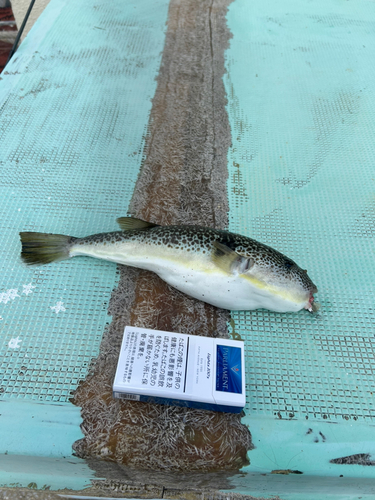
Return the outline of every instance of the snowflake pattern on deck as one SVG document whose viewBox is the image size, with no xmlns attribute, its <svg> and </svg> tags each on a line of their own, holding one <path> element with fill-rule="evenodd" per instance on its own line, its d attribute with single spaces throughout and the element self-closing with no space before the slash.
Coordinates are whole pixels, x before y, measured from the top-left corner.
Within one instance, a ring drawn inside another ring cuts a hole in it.
<svg viewBox="0 0 375 500">
<path fill-rule="evenodd" d="M 26 285 L 21 285 L 23 286 L 23 290 L 22 293 L 26 295 L 33 293 L 32 289 L 37 288 L 30 283 Z"/>
<path fill-rule="evenodd" d="M 8 347 L 12 349 L 16 349 L 20 348 L 20 347 L 19 343 L 23 341 L 18 337 L 14 338 L 12 338 L 8 343 Z"/>
<path fill-rule="evenodd" d="M 66 309 L 63 304 L 65 304 L 61 301 L 58 301 L 56 305 L 54 306 L 50 306 L 50 309 L 56 313 L 57 315 L 59 312 L 63 312 L 67 310 Z"/>
<path fill-rule="evenodd" d="M 10 289 L 5 292 L 0 293 L 0 303 L 2 303 L 7 304 L 10 300 L 14 300 L 16 297 L 20 297 L 20 295 L 18 295 L 18 289 Z"/>
</svg>

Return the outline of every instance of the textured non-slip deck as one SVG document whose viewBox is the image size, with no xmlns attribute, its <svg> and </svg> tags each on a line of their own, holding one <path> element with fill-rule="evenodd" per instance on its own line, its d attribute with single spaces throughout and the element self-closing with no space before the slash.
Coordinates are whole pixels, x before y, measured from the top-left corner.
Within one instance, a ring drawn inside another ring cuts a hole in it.
<svg viewBox="0 0 375 500">
<path fill-rule="evenodd" d="M 65 233 L 77 236 L 118 229 L 115 218 L 126 214 L 140 167 L 144 141 L 163 48 L 169 1 L 116 1 L 103 2 L 52 0 L 0 77 L 0 234 L 0 396 L 1 432 L 8 437 L 1 440 L 0 453 L 4 453 L 0 476 L 0 484 L 50 486 L 54 488 L 82 488 L 94 474 L 84 463 L 72 473 L 72 443 L 82 437 L 80 409 L 67 402 L 78 384 L 87 374 L 91 360 L 97 356 L 103 332 L 111 319 L 108 313 L 108 303 L 118 278 L 115 264 L 85 259 L 44 267 L 27 268 L 20 260 L 19 230 Z M 29 467 L 11 457 L 16 454 L 52 456 L 51 466 Z M 50 438 L 51 424 L 56 438 Z M 18 449 L 17 442 L 22 442 L 22 449 Z"/>
<path fill-rule="evenodd" d="M 45 13 L 5 70 L 0 86 L 1 110 L 0 124 L 1 136 L 0 162 L 1 170 L 1 192 L 0 203 L 2 243 L 1 247 L 0 320 L 1 333 L 0 352 L 0 375 L 1 397 L 29 398 L 41 401 L 67 401 L 80 379 L 85 377 L 90 360 L 97 355 L 105 324 L 109 321 L 107 306 L 116 278 L 116 266 L 103 262 L 84 259 L 42 268 L 28 268 L 21 264 L 18 232 L 22 230 L 64 233 L 78 236 L 117 229 L 116 217 L 126 214 L 140 166 L 144 139 L 163 46 L 168 1 L 95 3 L 55 0 L 50 4 Z"/>
<path fill-rule="evenodd" d="M 279 3 L 271 1 L 253 4 L 238 0 L 231 5 L 228 19 L 235 36 L 227 53 L 225 82 L 229 98 L 228 107 L 234 142 L 228 156 L 229 173 L 230 229 L 248 234 L 281 250 L 306 268 L 319 289 L 317 300 L 322 305 L 318 314 L 299 313 L 282 315 L 262 311 L 235 314 L 236 329 L 247 336 L 250 412 L 270 414 L 279 412 L 285 417 L 372 421 L 375 417 L 373 389 L 374 385 L 375 312 L 374 303 L 374 251 L 373 234 L 375 201 L 374 134 L 372 120 L 374 109 L 372 68 L 367 64 L 375 52 L 375 43 L 372 35 L 375 24 L 374 12 L 363 7 L 355 10 L 343 5 L 332 12 L 333 4 L 322 2 L 320 12 L 292 1 Z"/>
<path fill-rule="evenodd" d="M 375 13 L 370 3 L 356 4 L 329 2 L 300 3 L 292 0 L 257 2 L 236 1 L 229 6 L 228 25 L 234 35 L 226 59 L 225 81 L 233 143 L 228 155 L 229 181 L 230 229 L 249 235 L 274 247 L 291 257 L 305 269 L 318 287 L 317 301 L 322 305 L 318 313 L 279 314 L 263 311 L 233 314 L 235 331 L 246 340 L 248 394 L 247 417 L 257 449 L 251 454 L 253 467 L 298 468 L 306 472 L 335 475 L 340 467 L 330 465 L 328 460 L 364 452 L 375 453 L 375 445 L 371 430 L 375 418 L 374 379 L 375 370 L 374 245 L 375 184 L 374 115 L 374 70 L 370 62 L 375 56 Z M 372 467 L 341 465 L 341 474 L 374 475 Z M 368 424 L 367 444 L 363 445 L 364 432 L 360 422 Z M 278 419 L 291 420 L 290 425 L 275 426 Z M 342 449 L 334 449 L 339 441 Z"/>
</svg>

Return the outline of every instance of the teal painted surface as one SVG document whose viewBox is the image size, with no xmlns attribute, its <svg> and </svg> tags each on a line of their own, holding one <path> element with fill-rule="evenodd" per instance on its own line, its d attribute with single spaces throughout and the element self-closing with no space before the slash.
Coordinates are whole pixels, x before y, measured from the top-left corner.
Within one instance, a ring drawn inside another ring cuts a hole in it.
<svg viewBox="0 0 375 500">
<path fill-rule="evenodd" d="M 164 43 L 168 5 L 168 0 L 108 1 L 104 2 L 52 0 L 0 78 L 1 183 L 0 190 L 0 223 L 2 238 L 0 256 L 0 398 L 16 397 L 44 401 L 67 401 L 71 392 L 86 374 L 91 359 L 97 355 L 103 331 L 108 320 L 107 308 L 111 293 L 117 281 L 116 265 L 85 258 L 43 267 L 28 268 L 21 264 L 18 232 L 22 230 L 63 233 L 78 236 L 117 229 L 116 217 L 126 214 L 141 162 L 144 139 Z"/>
<path fill-rule="evenodd" d="M 368 453 L 375 459 L 374 441 L 371 437 L 375 415 L 374 396 L 375 309 L 373 304 L 375 276 L 374 260 L 375 194 L 375 133 L 373 125 L 375 85 L 373 62 L 375 55 L 375 11 L 371 2 L 358 3 L 330 1 L 302 2 L 288 0 L 284 2 L 235 0 L 229 7 L 227 18 L 233 37 L 226 55 L 226 73 L 224 80 L 228 96 L 228 110 L 232 132 L 232 147 L 228 153 L 230 214 L 230 230 L 246 234 L 280 250 L 306 269 L 319 289 L 317 299 L 321 304 L 320 312 L 314 316 L 305 311 L 295 314 L 279 314 L 263 311 L 233 313 L 235 332 L 245 340 L 247 355 L 247 402 L 245 423 L 249 425 L 257 448 L 249 453 L 251 464 L 247 471 L 297 468 L 307 474 L 374 478 L 375 467 L 355 465 L 331 465 L 328 460 L 358 453 Z M 323 444 L 320 430 L 327 437 Z"/>
<path fill-rule="evenodd" d="M 373 479 L 367 478 L 362 478 L 358 479 L 347 477 L 322 477 L 298 475 L 275 475 L 248 474 L 243 479 L 238 481 L 240 485 L 236 492 L 263 498 L 268 498 L 276 495 L 283 500 L 372 500 L 375 496 L 375 487 Z"/>
<path fill-rule="evenodd" d="M 71 443 L 83 437 L 80 427 L 81 420 L 79 412 L 73 405 L 64 403 L 54 404 L 37 403 L 30 401 L 9 399 L 0 401 L 0 424 L 1 430 L 0 453 L 0 486 L 21 486 L 26 487 L 33 482 L 40 489 L 48 487 L 52 489 L 69 488 L 78 490 L 90 486 L 90 479 L 94 477 L 94 473 L 87 465 L 85 461 L 72 456 Z"/>
<path fill-rule="evenodd" d="M 0 253 L 0 484 L 36 485 L 41 487 L 81 489 L 89 483 L 92 472 L 83 461 L 72 457 L 72 443 L 83 436 L 80 430 L 80 409 L 67 402 L 71 392 L 86 375 L 91 359 L 97 355 L 103 331 L 109 319 L 107 308 L 111 293 L 117 282 L 116 265 L 85 259 L 43 267 L 28 268 L 21 264 L 18 232 L 23 230 L 64 233 L 78 236 L 117 229 L 115 218 L 126 214 L 141 163 L 144 140 L 164 42 L 168 5 L 168 0 L 120 1 L 52 0 L 0 77 L 0 173 L 0 227 L 2 238 Z"/>
<path fill-rule="evenodd" d="M 375 436 L 371 428 L 365 423 L 361 424 L 357 422 L 344 423 L 338 422 L 334 424 L 321 421 L 291 420 L 290 421 L 275 419 L 271 416 L 255 417 L 249 415 L 246 420 L 252 433 L 255 449 L 248 454 L 252 462 L 246 470 L 250 472 L 267 473 L 273 470 L 285 469 L 298 470 L 305 474 L 321 477 L 325 476 L 364 477 L 368 476 L 372 477 L 372 466 L 330 464 L 330 460 L 355 454 L 369 454 L 375 457 Z"/>
<path fill-rule="evenodd" d="M 33 457 L 22 455 L 0 455 L 0 487 L 28 487 L 32 489 L 47 490 L 68 489 L 79 490 L 90 486 L 90 477 L 93 478 L 94 474 L 87 466 L 84 461 L 73 457 L 58 458 L 54 457 Z"/>
<path fill-rule="evenodd" d="M 0 402 L 0 414 L 1 432 L 0 455 L 21 455 L 64 457 L 71 455 L 71 443 L 84 437 L 79 427 L 81 422 L 80 415 L 75 406 L 66 403 L 48 404 L 8 399 Z"/>
</svg>

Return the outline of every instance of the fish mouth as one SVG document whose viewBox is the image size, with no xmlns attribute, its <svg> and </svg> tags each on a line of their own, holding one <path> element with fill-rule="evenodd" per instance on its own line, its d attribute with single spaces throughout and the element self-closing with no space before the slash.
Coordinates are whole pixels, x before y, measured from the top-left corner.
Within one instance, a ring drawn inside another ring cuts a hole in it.
<svg viewBox="0 0 375 500">
<path fill-rule="evenodd" d="M 315 289 L 312 291 L 310 291 L 310 294 L 308 302 L 304 308 L 310 312 L 313 313 L 313 312 L 317 312 L 320 308 L 320 304 L 316 303 L 313 295 L 317 290 L 315 286 Z"/>
</svg>

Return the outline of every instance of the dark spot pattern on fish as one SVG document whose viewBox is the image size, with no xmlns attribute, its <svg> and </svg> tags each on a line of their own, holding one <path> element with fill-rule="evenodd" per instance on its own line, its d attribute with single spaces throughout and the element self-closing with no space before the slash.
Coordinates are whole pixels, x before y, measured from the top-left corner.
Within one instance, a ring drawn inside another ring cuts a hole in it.
<svg viewBox="0 0 375 500">
<path fill-rule="evenodd" d="M 79 241 L 91 245 L 101 244 L 108 242 L 113 244 L 132 241 L 137 244 L 154 247 L 165 247 L 173 250 L 191 252 L 198 254 L 212 253 L 214 249 L 213 245 L 215 241 L 226 246 L 246 259 L 251 259 L 258 267 L 266 272 L 273 272 L 286 282 L 292 278 L 297 281 L 305 288 L 315 293 L 316 288 L 305 271 L 300 268 L 295 262 L 278 251 L 268 246 L 248 237 L 222 230 L 192 225 L 180 225 L 178 226 L 156 226 L 145 230 L 136 229 L 132 230 L 98 234 L 84 238 Z"/>
</svg>

